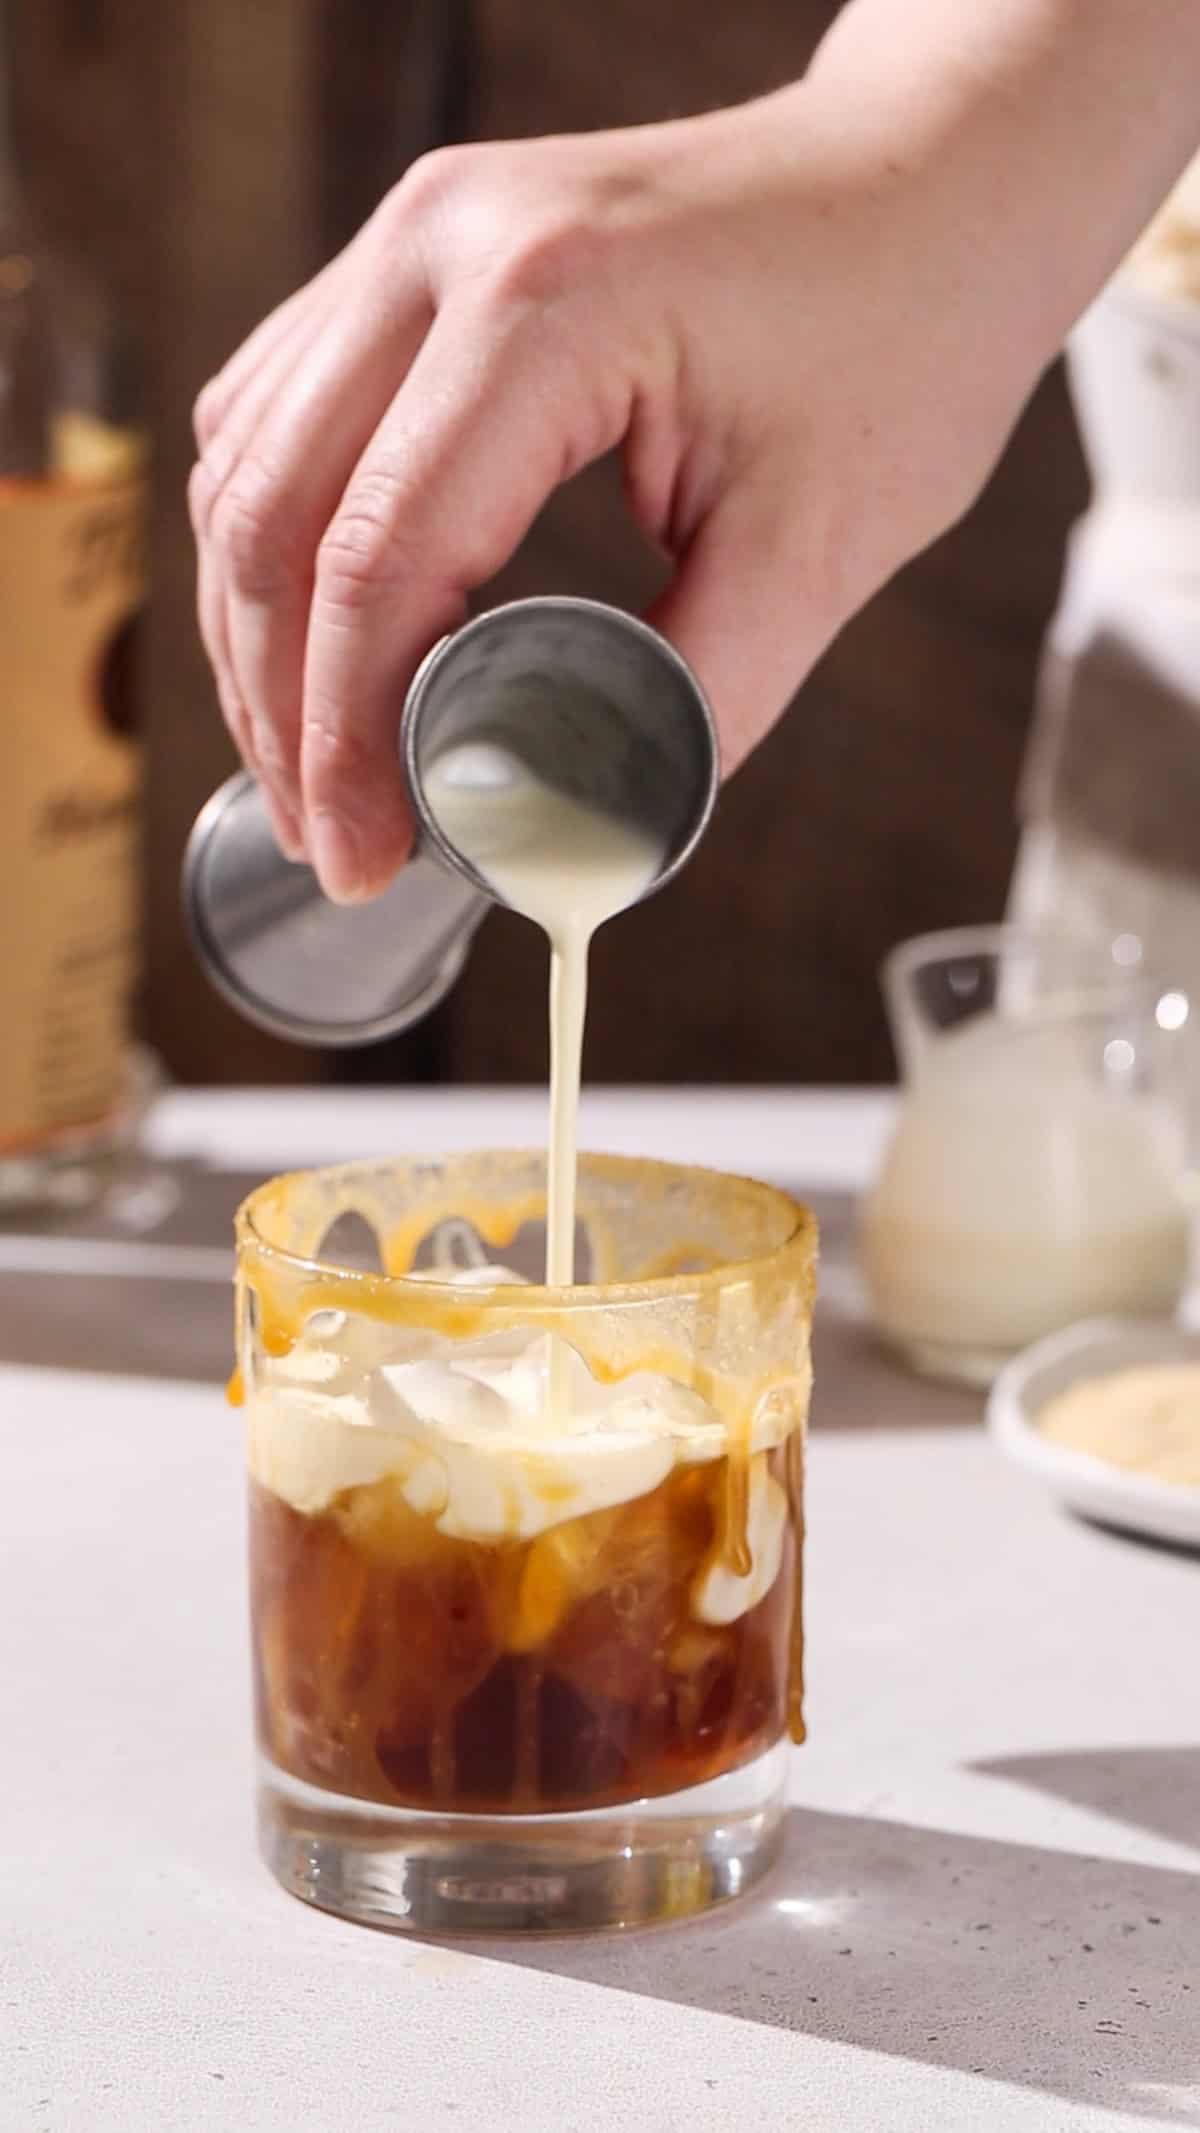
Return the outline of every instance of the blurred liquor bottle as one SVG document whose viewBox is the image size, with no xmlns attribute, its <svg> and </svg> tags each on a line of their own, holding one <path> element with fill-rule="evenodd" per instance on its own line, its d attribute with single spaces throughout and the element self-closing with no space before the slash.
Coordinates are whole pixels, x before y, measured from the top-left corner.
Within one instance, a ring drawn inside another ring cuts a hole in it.
<svg viewBox="0 0 1200 2133">
<path fill-rule="evenodd" d="M 132 718 L 133 631 L 145 583 L 146 445 L 125 404 L 129 380 L 97 291 L 41 241 L 22 190 L 12 132 L 3 5 L 0 0 L 0 742 L 0 1207 L 77 1204 L 97 1193 L 135 1128 L 149 1071 L 130 1041 L 131 1002 L 139 964 L 140 749 Z"/>
</svg>

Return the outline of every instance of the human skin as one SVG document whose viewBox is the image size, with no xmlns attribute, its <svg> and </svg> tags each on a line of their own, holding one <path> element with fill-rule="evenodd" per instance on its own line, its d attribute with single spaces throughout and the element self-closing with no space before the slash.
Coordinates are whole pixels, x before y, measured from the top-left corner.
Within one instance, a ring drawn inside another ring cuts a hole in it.
<svg viewBox="0 0 1200 2133">
<path fill-rule="evenodd" d="M 850 0 L 800 82 L 750 105 L 637 129 L 442 150 L 417 162 L 340 256 L 264 321 L 199 397 L 190 505 L 198 543 L 200 620 L 224 715 L 246 762 L 261 777 L 280 844 L 315 864 L 326 892 L 347 902 L 379 892 L 407 856 L 412 822 L 395 751 L 399 708 L 417 662 L 508 558 L 553 488 L 605 452 L 620 451 L 630 514 L 675 565 L 651 618 L 694 666 L 714 705 L 726 774 L 763 738 L 826 643 L 883 581 L 962 514 L 982 485 L 1038 375 L 1194 150 L 1200 125 L 1200 0 Z"/>
</svg>

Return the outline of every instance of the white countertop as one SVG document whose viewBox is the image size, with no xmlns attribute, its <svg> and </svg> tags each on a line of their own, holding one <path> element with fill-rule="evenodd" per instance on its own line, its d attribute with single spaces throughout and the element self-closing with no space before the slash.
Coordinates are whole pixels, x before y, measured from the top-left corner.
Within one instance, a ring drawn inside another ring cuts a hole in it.
<svg viewBox="0 0 1200 2133">
<path fill-rule="evenodd" d="M 0 1665 L 7 1717 L 0 1777 L 0 2130 L 13 2133 L 616 2133 L 731 2133 L 748 2125 L 820 2133 L 1048 2133 L 1200 2123 L 1200 1560 L 1118 1539 L 1068 1519 L 992 1452 L 975 1421 L 946 1421 L 946 1397 L 895 1378 L 897 1427 L 877 1365 L 863 1426 L 823 1430 L 817 1396 L 809 1506 L 810 1744 L 796 1754 L 787 1855 L 763 1892 L 708 1919 L 626 1938 L 498 1944 L 487 1956 L 370 1933 L 308 1910 L 278 1891 L 253 1854 L 238 1430 L 214 1385 L 10 1366 L 0 1371 L 11 1468 L 0 1508 Z M 281 1092 L 170 1097 L 154 1124 L 159 1149 L 253 1169 L 390 1146 L 541 1138 L 542 1100 L 521 1092 Z M 590 1144 L 682 1155 L 830 1188 L 865 1177 L 887 1119 L 884 1098 L 697 1091 L 593 1094 L 584 1131 Z"/>
</svg>

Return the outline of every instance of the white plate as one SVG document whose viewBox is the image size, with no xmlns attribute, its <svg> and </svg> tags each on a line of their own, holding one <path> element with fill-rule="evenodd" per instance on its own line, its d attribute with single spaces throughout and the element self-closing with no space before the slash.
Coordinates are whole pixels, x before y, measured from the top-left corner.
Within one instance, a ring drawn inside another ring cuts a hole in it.
<svg viewBox="0 0 1200 2133">
<path fill-rule="evenodd" d="M 1129 1320 L 1101 1319 L 1083 1322 L 1040 1341 L 1005 1366 L 993 1384 L 986 1417 L 993 1437 L 1002 1450 L 1035 1473 L 1069 1508 L 1110 1524 L 1174 1542 L 1200 1547 L 1200 1488 L 1165 1482 L 1118 1467 L 1098 1457 L 1056 1443 L 1042 1435 L 1037 1419 L 1050 1400 L 1077 1382 L 1136 1366 L 1200 1361 L 1200 1331 Z"/>
</svg>

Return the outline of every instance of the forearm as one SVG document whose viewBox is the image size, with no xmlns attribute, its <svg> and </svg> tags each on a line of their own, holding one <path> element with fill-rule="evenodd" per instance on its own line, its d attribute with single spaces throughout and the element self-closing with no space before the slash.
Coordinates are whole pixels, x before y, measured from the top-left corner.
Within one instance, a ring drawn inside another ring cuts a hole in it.
<svg viewBox="0 0 1200 2133">
<path fill-rule="evenodd" d="M 1035 367 L 1043 363 L 1123 254 L 1200 142 L 1200 0 L 922 0 L 852 0 L 824 42 L 799 93 L 807 106 L 806 125 L 824 131 L 820 153 L 852 180 L 876 188 L 883 208 L 889 191 L 919 194 L 924 241 L 956 265 L 967 301 L 982 297 L 986 317 L 1008 307 L 1007 329 Z"/>
</svg>

